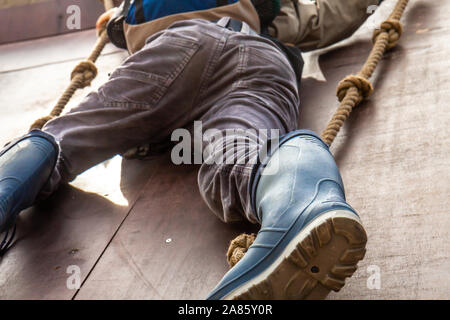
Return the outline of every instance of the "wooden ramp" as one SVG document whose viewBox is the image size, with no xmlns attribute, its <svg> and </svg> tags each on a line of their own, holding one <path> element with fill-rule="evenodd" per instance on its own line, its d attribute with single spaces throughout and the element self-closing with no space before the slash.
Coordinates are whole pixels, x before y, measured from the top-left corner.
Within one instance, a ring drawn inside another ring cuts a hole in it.
<svg viewBox="0 0 450 320">
<path fill-rule="evenodd" d="M 225 254 L 229 241 L 243 231 L 256 231 L 250 224 L 227 225 L 222 223 L 204 205 L 198 191 L 195 166 L 173 166 L 167 154 L 146 161 L 111 159 L 86 172 L 70 185 L 63 187 L 46 202 L 23 213 L 18 224 L 18 236 L 13 248 L 0 260 L 0 299 L 203 299 L 227 271 Z M 398 47 L 384 58 L 374 78 L 375 94 L 352 114 L 332 148 L 342 172 L 349 201 L 360 213 L 369 236 L 366 258 L 359 265 L 359 269 L 340 293 L 331 293 L 329 299 L 441 299 L 450 297 L 450 173 L 449 168 L 450 102 L 450 1 L 412 0 L 404 18 L 405 33 Z M 88 53 L 95 40 L 94 30 L 62 36 L 0 46 L 0 144 L 24 133 L 34 119 L 47 113 L 66 85 L 72 67 Z M 329 49 L 307 55 L 308 69 L 302 87 L 301 116 L 300 127 L 321 131 L 337 106 L 335 87 L 340 79 L 360 68 L 370 49 L 370 30 L 363 27 L 354 37 Z M 106 81 L 108 75 L 127 55 L 109 45 L 98 61 L 100 73 L 92 87 L 79 91 L 68 107 L 76 105 L 89 91 Z M 79 290 L 67 288 L 69 266 L 78 266 L 82 285 Z M 385 18 L 395 1 L 387 0 L 366 27 Z M 380 288 L 376 289 L 370 277 L 374 271 L 380 271 Z M 323 73 L 318 72 L 318 60 Z"/>
</svg>

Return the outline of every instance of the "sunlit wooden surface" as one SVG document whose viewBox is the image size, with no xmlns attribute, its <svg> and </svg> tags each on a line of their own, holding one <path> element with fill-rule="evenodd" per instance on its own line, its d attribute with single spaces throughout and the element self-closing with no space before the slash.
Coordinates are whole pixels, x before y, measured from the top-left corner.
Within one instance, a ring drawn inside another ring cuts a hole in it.
<svg viewBox="0 0 450 320">
<path fill-rule="evenodd" d="M 147 161 L 126 161 L 116 157 L 86 172 L 70 185 L 62 188 L 46 202 L 23 213 L 18 224 L 18 242 L 0 261 L 0 299 L 203 299 L 227 270 L 225 254 L 229 239 L 246 230 L 253 230 L 249 224 L 224 225 L 203 204 L 196 185 L 196 167 L 172 165 L 167 154 Z M 359 269 L 340 293 L 331 293 L 329 299 L 448 299 L 450 294 L 450 185 L 448 137 L 450 133 L 450 70 L 450 1 L 412 0 L 404 19 L 405 32 L 399 46 L 384 58 L 374 78 L 375 94 L 353 113 L 332 148 L 342 172 L 349 201 L 360 213 L 369 236 L 366 258 L 359 265 Z M 68 82 L 71 68 L 88 53 L 96 38 L 93 30 L 68 35 L 0 46 L 0 145 L 23 133 L 34 119 L 47 113 Z M 371 46 L 369 27 L 387 15 L 394 1 L 389 0 L 353 38 L 324 51 L 317 64 L 318 52 L 307 55 L 308 65 L 302 87 L 300 127 L 321 131 L 336 107 L 335 88 L 340 78 L 361 68 Z M 74 106 L 89 92 L 107 80 L 108 74 L 128 55 L 109 45 L 98 61 L 99 74 L 92 87 L 79 91 L 69 105 Z M 67 269 L 70 265 L 80 266 L 82 281 L 81 290 L 67 289 Z M 377 290 L 366 284 L 373 269 L 380 269 L 381 288 Z"/>
</svg>

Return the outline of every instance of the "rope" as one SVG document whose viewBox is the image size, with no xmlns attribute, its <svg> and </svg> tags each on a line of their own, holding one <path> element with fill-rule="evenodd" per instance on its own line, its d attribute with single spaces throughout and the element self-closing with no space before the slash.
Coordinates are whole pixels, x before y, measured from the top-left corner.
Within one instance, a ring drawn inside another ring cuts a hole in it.
<svg viewBox="0 0 450 320">
<path fill-rule="evenodd" d="M 388 19 L 381 24 L 379 29 L 375 29 L 372 40 L 374 44 L 367 60 L 360 71 L 355 75 L 349 75 L 342 80 L 338 85 L 337 90 L 337 96 L 340 104 L 325 129 L 320 136 L 330 147 L 338 133 L 354 108 L 371 95 L 373 91 L 373 86 L 369 80 L 386 51 L 390 50 L 396 46 L 402 34 L 402 27 L 400 20 L 409 1 L 410 0 L 399 0 Z M 231 242 L 227 254 L 228 262 L 231 268 L 242 258 L 255 239 L 253 235 L 241 234 Z"/>
<path fill-rule="evenodd" d="M 78 65 L 77 64 L 71 73 L 71 81 L 69 85 L 65 90 L 51 111 L 49 115 L 39 118 L 31 125 L 30 130 L 37 129 L 41 129 L 49 121 L 61 115 L 64 109 L 72 97 L 76 90 L 89 86 L 98 73 L 95 63 L 105 46 L 109 41 L 106 31 L 106 25 L 109 20 L 104 20 L 101 24 L 97 26 L 98 34 L 98 38 L 90 55 L 85 61 L 81 61 Z M 107 12 L 113 8 L 114 4 L 112 0 L 102 0 L 102 1 Z"/>
<path fill-rule="evenodd" d="M 386 51 L 395 47 L 399 40 L 402 34 L 402 25 L 399 21 L 409 1 L 410 0 L 399 0 L 389 18 L 381 24 L 380 28 L 375 30 L 373 36 L 374 45 L 367 60 L 357 75 L 349 75 L 339 83 L 337 90 L 337 96 L 340 104 L 332 118 L 325 129 L 322 133 L 321 137 L 328 145 L 332 144 L 336 136 L 354 108 L 371 95 L 373 91 L 373 86 L 369 80 Z"/>
<path fill-rule="evenodd" d="M 254 241 L 257 235 L 253 234 L 241 234 L 233 240 L 231 242 L 227 252 L 227 260 L 229 264 L 230 267 L 233 267 L 245 254 L 250 246 Z"/>
</svg>

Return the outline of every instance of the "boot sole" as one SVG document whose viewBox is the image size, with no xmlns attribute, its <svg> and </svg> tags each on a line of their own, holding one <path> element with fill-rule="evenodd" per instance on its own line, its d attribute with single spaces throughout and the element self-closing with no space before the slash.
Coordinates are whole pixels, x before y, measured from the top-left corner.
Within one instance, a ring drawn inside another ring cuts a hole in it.
<svg viewBox="0 0 450 320">
<path fill-rule="evenodd" d="M 357 269 L 357 263 L 364 258 L 367 236 L 359 218 L 354 213 L 344 210 L 326 212 L 307 225 L 289 244 L 277 260 L 268 268 L 258 276 L 239 287 L 223 298 L 227 300 L 273 300 L 278 299 L 287 300 L 324 299 L 331 290 L 338 292 L 345 284 L 345 279 L 352 276 Z"/>
</svg>

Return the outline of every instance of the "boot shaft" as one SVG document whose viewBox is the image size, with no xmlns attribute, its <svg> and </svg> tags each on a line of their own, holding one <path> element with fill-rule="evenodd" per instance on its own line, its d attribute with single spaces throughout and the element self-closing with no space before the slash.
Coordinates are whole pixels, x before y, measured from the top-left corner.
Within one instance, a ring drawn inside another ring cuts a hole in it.
<svg viewBox="0 0 450 320">
<path fill-rule="evenodd" d="M 338 206 L 349 207 L 345 202 L 344 186 L 336 163 L 327 146 L 315 133 L 308 131 L 296 131 L 281 138 L 279 145 L 259 167 L 253 177 L 251 198 L 254 210 L 263 227 L 271 227 L 264 222 L 269 220 L 271 224 L 283 225 L 282 221 L 284 216 L 297 213 L 308 207 Z"/>
<path fill-rule="evenodd" d="M 50 177 L 55 167 L 58 156 L 58 146 L 53 137 L 41 131 L 36 130 L 8 144 L 0 153 L 0 233 L 6 230 L 11 226 L 19 212 L 33 205 L 37 196 Z"/>
</svg>

